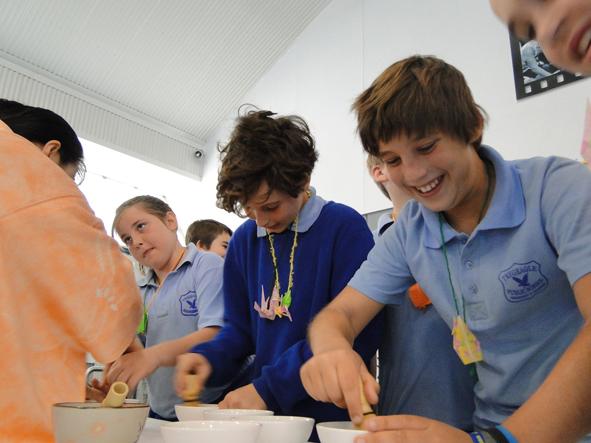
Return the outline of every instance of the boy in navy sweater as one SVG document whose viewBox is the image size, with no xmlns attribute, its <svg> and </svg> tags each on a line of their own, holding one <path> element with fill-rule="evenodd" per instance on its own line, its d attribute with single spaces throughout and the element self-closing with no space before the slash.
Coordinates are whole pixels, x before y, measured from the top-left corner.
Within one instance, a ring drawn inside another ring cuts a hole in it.
<svg viewBox="0 0 591 443">
<path fill-rule="evenodd" d="M 218 207 L 251 218 L 237 229 L 230 243 L 224 266 L 224 288 L 226 324 L 215 339 L 194 348 L 192 354 L 186 354 L 178 358 L 176 383 L 179 393 L 184 389 L 184 375 L 195 372 L 202 380 L 216 384 L 229 381 L 238 372 L 245 357 L 256 353 L 252 383 L 228 393 L 219 406 L 223 408 L 272 409 L 276 414 L 310 416 L 318 421 L 347 420 L 346 411 L 328 403 L 317 402 L 305 392 L 299 375 L 300 367 L 312 354 L 305 337 L 308 325 L 316 314 L 342 290 L 366 257 L 373 244 L 372 235 L 364 219 L 352 209 L 340 204 L 323 200 L 310 185 L 311 174 L 317 158 L 313 139 L 305 122 L 299 116 L 277 117 L 269 111 L 250 111 L 239 119 L 230 141 L 221 152 L 222 162 L 217 189 Z M 356 342 L 356 348 L 367 364 L 377 349 L 379 320 L 367 326 Z"/>
</svg>

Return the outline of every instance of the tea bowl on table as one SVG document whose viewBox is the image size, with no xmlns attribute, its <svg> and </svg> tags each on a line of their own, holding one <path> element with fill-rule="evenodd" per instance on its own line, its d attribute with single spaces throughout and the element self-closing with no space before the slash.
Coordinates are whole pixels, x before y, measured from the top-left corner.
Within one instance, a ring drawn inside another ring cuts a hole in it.
<svg viewBox="0 0 591 443">
<path fill-rule="evenodd" d="M 217 404 L 205 404 L 199 403 L 193 405 L 189 403 L 183 403 L 175 405 L 175 411 L 177 418 L 181 421 L 200 421 L 204 419 L 204 411 L 211 409 L 216 409 L 218 408 Z"/>
<path fill-rule="evenodd" d="M 52 413 L 55 443 L 135 443 L 139 438 L 149 412 L 149 406 L 143 403 L 131 402 L 126 401 L 120 408 L 103 407 L 99 402 L 71 403 L 59 403 L 52 406 Z"/>
<path fill-rule="evenodd" d="M 240 417 L 240 421 L 250 421 L 260 423 L 262 427 L 256 443 L 306 443 L 311 434 L 314 424 L 313 418 L 294 416 L 280 416 L 260 415 L 256 416 L 248 415 Z"/>
<path fill-rule="evenodd" d="M 329 422 L 319 423 L 315 426 L 321 443 L 353 443 L 356 436 L 362 435 L 367 433 L 367 431 L 355 427 L 351 421 L 344 421 L 340 422 Z"/>
<path fill-rule="evenodd" d="M 160 429 L 166 443 L 256 443 L 261 427 L 260 423 L 252 422 L 207 420 L 205 421 L 193 421 L 169 422 L 162 424 Z"/>
<path fill-rule="evenodd" d="M 205 420 L 238 420 L 244 416 L 272 416 L 275 412 L 268 410 L 246 409 L 206 409 L 203 414 Z"/>
</svg>

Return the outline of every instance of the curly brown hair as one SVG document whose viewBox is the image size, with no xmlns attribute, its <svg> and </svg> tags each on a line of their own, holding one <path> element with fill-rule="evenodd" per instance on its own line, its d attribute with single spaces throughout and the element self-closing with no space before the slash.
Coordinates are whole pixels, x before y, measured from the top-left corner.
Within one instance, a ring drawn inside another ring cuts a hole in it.
<svg viewBox="0 0 591 443">
<path fill-rule="evenodd" d="M 245 216 L 244 205 L 256 192 L 264 181 L 268 185 L 269 193 L 275 190 L 285 193 L 295 198 L 303 190 L 310 177 L 318 156 L 313 138 L 305 121 L 300 116 L 276 116 L 272 111 L 258 110 L 249 110 L 239 118 L 228 143 L 220 149 L 221 164 L 217 187 L 217 206 L 229 212 L 233 212 L 241 217 Z"/>
</svg>

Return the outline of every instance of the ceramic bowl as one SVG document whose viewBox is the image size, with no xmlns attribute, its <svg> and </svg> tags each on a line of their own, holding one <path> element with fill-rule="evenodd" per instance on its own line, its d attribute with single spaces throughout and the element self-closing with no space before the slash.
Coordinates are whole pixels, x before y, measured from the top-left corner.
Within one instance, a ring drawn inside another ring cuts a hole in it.
<svg viewBox="0 0 591 443">
<path fill-rule="evenodd" d="M 256 443 L 276 443 L 280 441 L 282 443 L 306 443 L 312 431 L 315 422 L 312 418 L 293 416 L 273 416 L 265 415 L 254 416 L 247 415 L 240 417 L 240 421 L 251 421 L 259 423 L 263 426 Z"/>
<path fill-rule="evenodd" d="M 203 414 L 205 420 L 237 420 L 244 416 L 271 416 L 274 414 L 273 411 L 267 410 L 243 409 L 206 409 Z"/>
<path fill-rule="evenodd" d="M 342 422 L 326 422 L 317 424 L 316 429 L 321 443 L 353 443 L 356 436 L 366 434 L 367 431 L 358 429 L 349 421 L 344 421 Z"/>
<path fill-rule="evenodd" d="M 256 443 L 261 426 L 259 423 L 253 422 L 229 421 L 206 420 L 208 421 L 196 421 L 168 422 L 161 425 L 161 432 L 164 438 L 165 443 L 241 443 Z"/>
<path fill-rule="evenodd" d="M 204 419 L 204 412 L 209 409 L 216 409 L 218 408 L 217 404 L 200 404 L 194 405 L 180 404 L 176 404 L 175 407 L 175 411 L 177 418 L 181 421 L 200 421 Z"/>
<path fill-rule="evenodd" d="M 121 408 L 114 408 L 102 407 L 100 403 L 92 402 L 85 403 L 60 403 L 53 405 L 52 412 L 54 435 L 56 443 L 136 443 L 142 430 L 150 408 L 147 404 L 132 402 L 126 402 Z"/>
</svg>

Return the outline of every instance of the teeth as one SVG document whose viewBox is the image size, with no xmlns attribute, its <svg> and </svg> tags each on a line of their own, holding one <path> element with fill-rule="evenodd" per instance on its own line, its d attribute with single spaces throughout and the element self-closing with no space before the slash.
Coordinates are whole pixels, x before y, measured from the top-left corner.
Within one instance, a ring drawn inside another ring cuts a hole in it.
<svg viewBox="0 0 591 443">
<path fill-rule="evenodd" d="M 591 29 L 589 29 L 582 37 L 579 43 L 578 49 L 579 55 L 584 56 L 585 55 L 589 46 L 591 42 Z"/>
<path fill-rule="evenodd" d="M 415 188 L 418 190 L 422 193 L 426 193 L 431 191 L 433 189 L 439 184 L 440 180 L 440 178 L 436 178 L 436 179 L 424 186 L 418 187 Z"/>
</svg>

